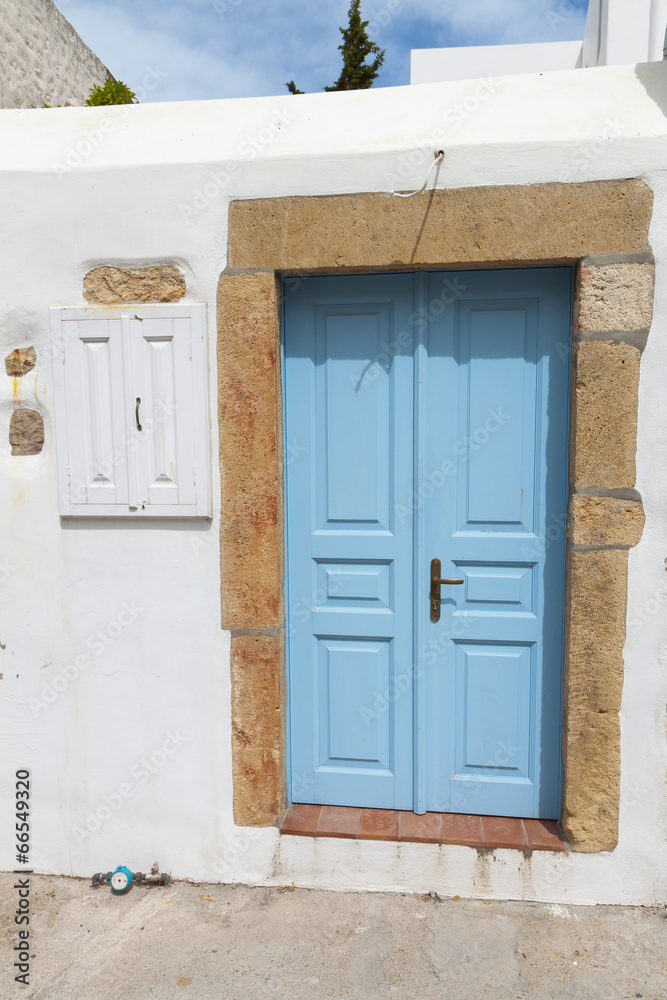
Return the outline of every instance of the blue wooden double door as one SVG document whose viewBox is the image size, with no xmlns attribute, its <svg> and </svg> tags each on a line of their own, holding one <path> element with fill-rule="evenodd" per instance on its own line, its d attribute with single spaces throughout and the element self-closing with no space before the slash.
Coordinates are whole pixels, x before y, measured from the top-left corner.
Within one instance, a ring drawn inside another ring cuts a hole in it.
<svg viewBox="0 0 667 1000">
<path fill-rule="evenodd" d="M 561 770 L 560 745 L 567 470 L 571 269 L 557 267 L 286 279 L 284 302 L 284 383 L 286 455 L 288 677 L 291 801 L 352 806 L 548 818 L 558 817 Z"/>
</svg>

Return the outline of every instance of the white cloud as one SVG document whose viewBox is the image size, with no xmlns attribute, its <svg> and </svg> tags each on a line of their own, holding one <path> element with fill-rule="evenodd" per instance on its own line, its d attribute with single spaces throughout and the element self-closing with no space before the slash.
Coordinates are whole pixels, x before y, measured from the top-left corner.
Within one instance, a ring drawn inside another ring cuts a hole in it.
<svg viewBox="0 0 667 1000">
<path fill-rule="evenodd" d="M 454 38 L 453 44 L 497 44 L 582 38 L 588 0 L 466 0 L 410 0 L 406 5 L 415 21 L 423 17 Z"/>
<path fill-rule="evenodd" d="M 253 96 L 271 92 L 271 81 L 265 58 L 256 58 L 250 45 L 245 45 L 215 13 L 211 2 L 202 12 L 200 1 L 190 13 L 189 22 L 183 16 L 183 11 L 156 4 L 151 0 L 140 0 L 131 7 L 108 0 L 89 2 L 71 0 L 64 11 L 82 37 L 115 76 L 136 90 L 140 89 L 143 77 L 148 69 L 157 67 L 169 76 L 147 99 L 164 101 L 227 97 Z"/>
<path fill-rule="evenodd" d="M 345 24 L 349 0 L 188 0 L 187 4 L 166 0 L 57 0 L 59 8 L 114 75 L 138 91 L 147 70 L 158 68 L 169 75 L 147 99 L 165 101 L 286 94 L 285 82 L 293 78 L 302 90 L 317 91 L 337 77 L 341 66 L 339 26 Z M 409 49 L 415 47 L 549 40 L 582 37 L 586 0 L 397 0 L 380 0 L 362 0 L 363 15 L 373 23 L 373 39 L 388 51 L 378 84 L 393 85 L 409 83 Z M 546 16 L 551 12 L 561 19 L 555 24 Z"/>
</svg>

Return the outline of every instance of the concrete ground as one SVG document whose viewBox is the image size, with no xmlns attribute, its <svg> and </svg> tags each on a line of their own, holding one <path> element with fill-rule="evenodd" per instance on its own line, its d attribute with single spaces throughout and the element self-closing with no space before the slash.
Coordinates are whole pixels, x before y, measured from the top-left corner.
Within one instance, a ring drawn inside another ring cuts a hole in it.
<svg viewBox="0 0 667 1000">
<path fill-rule="evenodd" d="M 548 1000 L 663 1000 L 667 995 L 667 910 L 654 908 L 582 907 L 513 902 L 490 902 L 412 896 L 175 883 L 165 888 L 134 886 L 126 896 L 113 896 L 107 886 L 94 890 L 87 881 L 54 876 L 30 876 L 30 986 L 14 983 L 12 948 L 17 941 L 14 915 L 17 905 L 16 875 L 0 876 L 0 916 L 3 938 L 0 996 L 58 1000 L 182 998 L 186 1000 L 246 1000 L 324 998 L 403 1000 L 460 1000 L 530 998 Z"/>
</svg>

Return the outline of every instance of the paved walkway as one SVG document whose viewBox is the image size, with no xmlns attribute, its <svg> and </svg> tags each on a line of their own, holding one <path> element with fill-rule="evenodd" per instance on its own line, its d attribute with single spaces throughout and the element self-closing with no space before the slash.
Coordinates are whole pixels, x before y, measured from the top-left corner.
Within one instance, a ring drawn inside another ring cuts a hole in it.
<svg viewBox="0 0 667 1000">
<path fill-rule="evenodd" d="M 324 891 L 174 884 L 166 888 L 134 886 L 126 896 L 113 896 L 107 886 L 94 891 L 84 880 L 39 876 L 30 878 L 30 986 L 14 983 L 12 948 L 17 941 L 15 876 L 0 874 L 0 915 L 3 939 L 0 997 L 42 1000 L 117 1000 L 173 1000 L 242 1000 L 336 998 L 355 1000 L 461 1000 L 530 998 L 534 1000 L 664 1000 L 667 996 L 667 911 L 654 908 L 572 907 L 526 903 L 491 903 L 384 894 L 333 893 Z"/>
</svg>

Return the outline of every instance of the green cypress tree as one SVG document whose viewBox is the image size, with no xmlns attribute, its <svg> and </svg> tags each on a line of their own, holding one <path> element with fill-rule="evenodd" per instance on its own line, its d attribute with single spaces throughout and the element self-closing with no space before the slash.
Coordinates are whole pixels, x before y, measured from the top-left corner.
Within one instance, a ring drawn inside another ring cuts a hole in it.
<svg viewBox="0 0 667 1000">
<path fill-rule="evenodd" d="M 380 49 L 378 45 L 370 40 L 367 31 L 369 21 L 362 21 L 361 12 L 361 0 L 351 0 L 348 15 L 348 27 L 339 29 L 343 37 L 343 42 L 339 47 L 343 54 L 343 68 L 337 81 L 333 85 L 324 87 L 326 92 L 349 90 L 366 89 L 371 88 L 378 75 L 385 58 L 385 50 Z M 293 80 L 286 84 L 290 94 L 300 94 L 305 93 L 297 89 Z M 369 56 L 375 57 L 371 63 L 365 62 Z"/>
<path fill-rule="evenodd" d="M 360 8 L 361 0 L 351 0 L 348 16 L 349 23 L 347 29 L 340 29 L 344 41 L 339 47 L 343 54 L 343 68 L 337 81 L 332 85 L 324 88 L 326 92 L 349 90 L 366 89 L 371 88 L 385 59 L 385 50 L 381 50 L 378 45 L 370 40 L 367 33 L 368 21 L 362 21 Z M 366 60 L 370 56 L 374 56 L 374 61 L 367 65 Z"/>
</svg>

